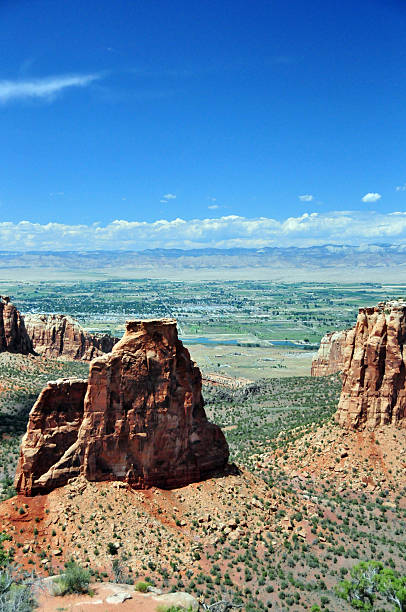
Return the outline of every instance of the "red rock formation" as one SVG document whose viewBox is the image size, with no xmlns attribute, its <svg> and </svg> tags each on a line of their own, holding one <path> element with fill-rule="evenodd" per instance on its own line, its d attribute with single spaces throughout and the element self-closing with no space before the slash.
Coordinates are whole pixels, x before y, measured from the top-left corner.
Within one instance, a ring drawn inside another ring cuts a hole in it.
<svg viewBox="0 0 406 612">
<path fill-rule="evenodd" d="M 112 353 L 94 360 L 91 365 L 84 405 L 83 419 L 77 432 L 77 437 L 70 446 L 59 440 L 54 463 L 42 461 L 43 446 L 47 438 L 47 426 L 52 420 L 44 421 L 44 412 L 52 414 L 53 395 L 60 397 L 60 387 L 47 388 L 41 395 L 31 412 L 27 433 L 23 439 L 15 486 L 19 492 L 29 495 L 49 491 L 80 474 L 91 481 L 122 480 L 137 488 L 156 486 L 164 488 L 178 487 L 202 479 L 217 470 L 222 470 L 228 462 L 228 447 L 221 429 L 207 421 L 201 393 L 201 374 L 190 358 L 189 352 L 178 339 L 175 319 L 129 321 L 124 337 L 115 346 Z M 81 412 L 81 401 L 78 396 L 74 402 L 76 407 L 70 409 L 75 416 Z M 63 415 L 65 410 L 63 392 L 56 411 Z M 69 442 L 74 438 L 73 427 L 62 428 L 62 439 L 65 431 L 69 432 Z M 70 423 L 77 423 L 76 417 Z"/>
<path fill-rule="evenodd" d="M 69 316 L 58 314 L 34 314 L 25 316 L 25 325 L 36 352 L 48 358 L 60 358 L 89 361 L 103 354 L 111 351 L 118 339 L 109 335 L 91 334 L 85 331 L 76 320 Z"/>
<path fill-rule="evenodd" d="M 10 301 L 10 298 L 6 296 L 0 296 L 0 352 L 6 352 L 26 354 L 34 353 L 33 346 L 25 327 L 24 320 L 20 313 Z"/>
<path fill-rule="evenodd" d="M 67 479 L 79 474 L 79 466 L 65 465 L 60 461 L 64 454 L 77 440 L 80 425 L 83 419 L 84 405 L 84 400 L 87 388 L 87 381 L 78 379 L 65 379 L 48 383 L 39 396 L 31 411 L 27 431 L 22 444 L 23 451 L 20 456 L 16 479 L 16 489 L 22 491 L 40 490 L 51 480 L 54 488 L 67 483 Z"/>
<path fill-rule="evenodd" d="M 344 351 L 345 349 L 347 336 L 350 330 L 342 330 L 337 332 L 328 333 L 322 338 L 318 352 L 312 361 L 311 372 L 311 376 L 324 376 L 333 374 L 342 371 L 344 367 Z"/>
<path fill-rule="evenodd" d="M 343 387 L 336 416 L 337 422 L 346 429 L 374 429 L 390 423 L 406 428 L 406 397 L 404 347 L 406 343 L 406 303 L 397 301 L 379 304 L 376 308 L 360 308 L 356 327 L 348 333 L 344 356 L 345 360 L 343 378 Z"/>
</svg>

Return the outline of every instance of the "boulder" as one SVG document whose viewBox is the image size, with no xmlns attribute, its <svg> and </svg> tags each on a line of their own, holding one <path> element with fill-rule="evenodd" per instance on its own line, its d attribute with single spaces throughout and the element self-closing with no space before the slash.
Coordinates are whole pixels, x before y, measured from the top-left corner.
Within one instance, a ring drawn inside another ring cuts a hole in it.
<svg viewBox="0 0 406 612">
<path fill-rule="evenodd" d="M 168 608 L 175 607 L 187 610 L 199 610 L 199 603 L 193 596 L 186 592 L 175 592 L 161 595 L 156 597 L 156 601 L 159 602 L 159 606 L 167 606 Z"/>
<path fill-rule="evenodd" d="M 214 472 L 223 470 L 228 462 L 228 447 L 221 429 L 208 421 L 203 406 L 200 371 L 191 360 L 188 351 L 178 339 L 175 319 L 128 321 L 125 335 L 114 347 L 112 352 L 96 359 L 91 363 L 88 382 L 81 381 L 80 393 L 73 394 L 69 385 L 48 385 L 39 397 L 30 414 L 27 432 L 23 438 L 15 483 L 18 491 L 27 495 L 46 492 L 67 483 L 69 479 L 80 475 L 90 481 L 124 481 L 135 488 L 157 487 L 168 488 L 180 487 L 205 478 Z"/>
<path fill-rule="evenodd" d="M 116 604 L 123 603 L 127 600 L 132 598 L 132 596 L 129 592 L 121 591 L 123 592 L 118 592 L 112 595 L 107 597 L 105 601 L 109 604 Z"/>
</svg>

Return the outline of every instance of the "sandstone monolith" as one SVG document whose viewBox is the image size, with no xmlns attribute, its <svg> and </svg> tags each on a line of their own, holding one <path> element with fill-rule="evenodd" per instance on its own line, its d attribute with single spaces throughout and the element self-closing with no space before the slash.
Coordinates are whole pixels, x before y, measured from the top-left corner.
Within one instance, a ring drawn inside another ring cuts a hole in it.
<svg viewBox="0 0 406 612">
<path fill-rule="evenodd" d="M 49 491 L 68 482 L 70 478 L 81 475 L 91 481 L 121 480 L 136 488 L 155 486 L 165 488 L 179 487 L 204 478 L 216 471 L 224 469 L 228 461 L 228 447 L 221 429 L 208 421 L 203 406 L 200 371 L 191 360 L 188 351 L 178 339 L 175 319 L 128 321 L 125 335 L 114 347 L 111 353 L 98 358 L 92 362 L 83 403 L 81 394 L 75 395 L 69 411 L 64 402 L 73 397 L 68 386 L 49 386 L 43 391 L 31 412 L 27 432 L 23 439 L 15 483 L 18 491 L 28 495 Z M 53 461 L 49 449 L 57 433 L 53 431 L 53 423 L 60 432 L 60 438 L 56 444 Z M 65 422 L 69 413 L 69 425 Z"/>
<path fill-rule="evenodd" d="M 32 343 L 25 326 L 24 319 L 13 303 L 11 303 L 9 296 L 0 296 L 0 352 L 5 352 L 18 353 L 26 355 L 34 353 Z"/>
</svg>

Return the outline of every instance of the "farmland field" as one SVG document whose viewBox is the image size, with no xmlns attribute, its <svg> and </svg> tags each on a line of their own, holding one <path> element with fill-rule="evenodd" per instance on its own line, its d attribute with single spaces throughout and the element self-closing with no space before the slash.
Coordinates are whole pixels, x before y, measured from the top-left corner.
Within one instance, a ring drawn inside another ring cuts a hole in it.
<svg viewBox="0 0 406 612">
<path fill-rule="evenodd" d="M 174 317 L 178 320 L 179 335 L 203 371 L 252 380 L 265 377 L 279 377 L 309 374 L 312 358 L 322 337 L 326 332 L 350 327 L 354 324 L 359 306 L 372 305 L 383 300 L 404 295 L 406 285 L 371 283 L 346 284 L 326 283 L 284 283 L 269 281 L 209 281 L 201 282 L 146 279 L 130 280 L 114 280 L 103 281 L 53 282 L 49 281 L 21 282 L 0 281 L 0 293 L 9 295 L 22 313 L 37 312 L 71 314 L 89 331 L 107 332 L 119 337 L 123 334 L 126 319 L 139 318 Z"/>
</svg>

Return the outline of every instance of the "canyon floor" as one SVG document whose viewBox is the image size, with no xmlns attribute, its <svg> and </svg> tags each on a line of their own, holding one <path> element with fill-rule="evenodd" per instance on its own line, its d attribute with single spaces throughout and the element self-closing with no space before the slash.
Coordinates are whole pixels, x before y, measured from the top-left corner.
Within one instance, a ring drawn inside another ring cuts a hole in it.
<svg viewBox="0 0 406 612">
<path fill-rule="evenodd" d="M 340 381 L 337 376 L 321 378 L 302 377 L 265 379 L 237 388 L 205 384 L 204 393 L 208 417 L 222 426 L 229 443 L 233 467 L 225 474 L 180 489 L 135 491 L 118 482 L 94 483 L 78 480 L 47 495 L 28 498 L 20 496 L 7 498 L 0 506 L 0 528 L 11 534 L 15 560 L 27 570 L 44 576 L 63 570 L 64 562 L 73 557 L 91 569 L 95 580 L 135 583 L 142 579 L 166 591 L 185 590 L 208 604 L 225 597 L 243 605 L 245 610 L 303 610 L 317 604 L 327 610 L 350 610 L 346 603 L 336 598 L 335 587 L 357 561 L 375 559 L 404 572 L 406 568 L 404 538 L 406 514 L 405 430 L 390 428 L 370 434 L 346 434 L 331 420 L 338 401 Z M 16 453 L 28 407 L 43 379 L 85 374 L 87 365 L 45 361 L 39 358 L 11 356 L 0 361 L 0 383 L 3 388 L 3 439 L 0 446 L 3 469 L 11 475 L 15 469 Z M 5 498 L 12 494 L 10 483 L 3 481 Z"/>
</svg>

